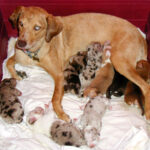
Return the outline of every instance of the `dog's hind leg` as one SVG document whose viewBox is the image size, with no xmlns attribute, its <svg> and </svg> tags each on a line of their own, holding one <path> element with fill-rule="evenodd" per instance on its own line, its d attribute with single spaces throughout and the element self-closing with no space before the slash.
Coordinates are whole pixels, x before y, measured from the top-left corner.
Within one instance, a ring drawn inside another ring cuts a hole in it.
<svg viewBox="0 0 150 150">
<path fill-rule="evenodd" d="M 116 58 L 115 57 L 111 57 L 113 58 L 111 59 L 114 67 L 119 73 L 123 75 L 128 79 L 138 86 L 141 90 L 144 96 L 145 100 L 145 111 L 146 119 L 150 119 L 150 85 L 140 76 L 136 70 L 136 69 L 133 63 L 128 60 L 128 59 L 121 55 L 120 56 L 118 61 L 115 61 Z M 135 59 L 136 58 L 132 58 L 134 61 Z M 130 59 L 131 61 L 131 57 Z M 118 62 L 119 61 L 119 63 Z"/>
</svg>

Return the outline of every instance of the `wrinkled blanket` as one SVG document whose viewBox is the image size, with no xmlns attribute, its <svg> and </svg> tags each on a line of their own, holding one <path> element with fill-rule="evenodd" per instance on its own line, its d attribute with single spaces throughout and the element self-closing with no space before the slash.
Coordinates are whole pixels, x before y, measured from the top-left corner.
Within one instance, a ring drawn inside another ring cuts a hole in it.
<svg viewBox="0 0 150 150">
<path fill-rule="evenodd" d="M 26 120 L 26 117 L 30 111 L 32 111 L 35 107 L 40 106 L 44 108 L 44 105 L 48 103 L 51 99 L 53 92 L 54 88 L 54 84 L 53 80 L 50 75 L 41 68 L 33 66 L 29 67 L 25 67 L 18 64 L 15 66 L 17 70 L 22 70 L 26 72 L 29 77 L 17 82 L 17 88 L 22 92 L 22 96 L 19 97 L 24 109 L 25 113 L 24 119 L 21 124 L 6 124 L 0 117 L 0 150 L 57 150 L 86 150 L 90 149 L 86 145 L 79 148 L 72 146 L 61 146 L 57 144 L 50 138 L 49 133 L 49 125 L 53 120 L 56 116 L 53 110 L 52 105 L 50 105 L 49 110 L 46 114 L 42 117 L 33 125 L 29 125 Z M 141 114 L 140 109 L 135 106 L 129 106 L 123 102 L 124 97 L 116 98 L 117 97 L 112 97 L 108 108 L 102 120 L 102 129 L 100 135 L 100 140 L 96 147 L 92 148 L 94 150 L 150 150 L 150 138 L 149 140 L 150 132 L 150 125 Z M 69 94 L 65 94 L 62 101 L 63 107 L 66 113 L 69 114 L 72 119 L 80 117 L 82 113 L 81 106 L 84 106 L 89 101 L 85 98 L 78 98 L 77 96 Z M 8 45 L 8 58 L 4 61 L 3 66 L 3 79 L 11 76 L 10 75 L 6 67 L 6 62 L 9 57 L 13 55 L 14 51 L 14 44 L 16 40 L 15 38 L 10 38 Z"/>
</svg>

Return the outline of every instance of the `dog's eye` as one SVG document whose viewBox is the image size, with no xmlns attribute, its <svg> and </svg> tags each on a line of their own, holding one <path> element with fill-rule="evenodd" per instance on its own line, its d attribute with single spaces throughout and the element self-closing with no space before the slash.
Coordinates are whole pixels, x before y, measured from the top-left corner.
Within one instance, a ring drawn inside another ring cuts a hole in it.
<svg viewBox="0 0 150 150">
<path fill-rule="evenodd" d="M 23 22 L 19 21 L 21 22 L 19 23 L 22 28 L 23 26 Z"/>
<path fill-rule="evenodd" d="M 34 26 L 34 30 L 38 31 L 38 29 L 39 31 L 41 27 L 39 26 Z"/>
</svg>

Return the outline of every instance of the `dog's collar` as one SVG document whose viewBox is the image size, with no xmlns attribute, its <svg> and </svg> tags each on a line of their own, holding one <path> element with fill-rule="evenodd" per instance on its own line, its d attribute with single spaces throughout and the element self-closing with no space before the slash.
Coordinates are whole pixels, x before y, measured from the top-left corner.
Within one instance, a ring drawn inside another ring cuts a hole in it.
<svg viewBox="0 0 150 150">
<path fill-rule="evenodd" d="M 38 50 L 34 52 L 30 52 L 30 51 L 23 50 L 24 53 L 26 54 L 32 59 L 39 62 L 39 58 L 38 55 L 39 50 Z"/>
</svg>

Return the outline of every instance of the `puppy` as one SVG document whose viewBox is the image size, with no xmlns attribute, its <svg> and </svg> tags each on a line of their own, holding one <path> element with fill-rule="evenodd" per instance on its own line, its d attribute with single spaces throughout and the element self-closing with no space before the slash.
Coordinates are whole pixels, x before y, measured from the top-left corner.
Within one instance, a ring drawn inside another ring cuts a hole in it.
<svg viewBox="0 0 150 150">
<path fill-rule="evenodd" d="M 106 92 L 106 96 L 107 98 L 111 98 L 112 94 L 113 95 L 117 97 L 121 97 L 120 96 L 124 95 L 125 90 L 128 80 L 129 79 L 127 79 L 123 76 L 120 74 L 115 70 L 114 78 L 113 79 L 112 83 L 108 88 Z"/>
<path fill-rule="evenodd" d="M 136 71 L 136 62 L 142 59 L 147 60 L 147 46 L 146 41 L 136 27 L 127 21 L 123 19 L 109 15 L 98 13 L 84 13 L 61 17 L 50 14 L 41 8 L 37 7 L 25 7 L 21 6 L 17 7 L 9 18 L 13 26 L 18 28 L 19 34 L 18 40 L 16 42 L 16 47 L 15 54 L 9 59 L 7 63 L 7 67 L 12 76 L 17 79 L 21 78 L 17 76 L 14 65 L 17 63 L 24 65 L 36 65 L 41 67 L 47 71 L 53 78 L 55 83 L 55 87 L 54 92 L 52 99 L 53 106 L 54 110 L 60 119 L 67 121 L 71 121 L 69 117 L 64 111 L 61 104 L 64 91 L 64 69 L 67 62 L 71 56 L 75 55 L 79 51 L 83 50 L 93 41 L 95 41 L 103 43 L 108 40 L 110 41 L 112 47 L 111 52 L 111 58 L 112 65 L 118 72 L 137 85 L 141 89 L 143 94 L 145 98 L 145 114 L 147 119 L 150 119 L 150 85 L 140 77 Z M 104 73 L 98 75 L 99 80 L 95 79 L 99 82 L 99 92 L 103 91 L 103 84 L 108 81 L 107 72 L 112 72 L 112 68 L 105 65 L 103 69 L 100 69 L 100 71 Z M 105 67 L 108 69 L 104 69 Z"/>
<path fill-rule="evenodd" d="M 24 113 L 22 106 L 18 98 L 21 94 L 21 92 L 17 89 L 15 88 L 16 84 L 16 79 L 12 78 L 8 79 L 5 79 L 1 82 L 0 87 L 0 114 L 3 119 L 8 123 L 18 123 L 22 122 Z"/>
<path fill-rule="evenodd" d="M 130 81 L 127 84 L 127 86 L 125 90 L 125 98 L 124 98 L 126 103 L 130 105 L 133 104 L 138 103 L 139 107 L 141 108 L 142 114 L 143 116 L 144 114 L 144 107 L 145 101 L 142 91 L 138 88 L 140 87 L 138 87 Z M 149 62 L 144 60 L 139 60 L 141 61 L 137 62 L 136 69 L 139 74 L 146 82 L 150 84 L 150 64 Z"/>
<path fill-rule="evenodd" d="M 110 61 L 109 62 L 109 57 L 110 57 L 108 53 L 107 60 L 105 57 L 105 63 L 103 63 L 103 67 L 101 67 L 101 69 L 97 71 L 95 78 L 92 81 L 89 86 L 85 88 L 84 92 L 84 96 L 87 97 L 93 98 L 97 96 L 99 93 L 104 94 L 105 94 L 108 88 L 111 84 L 113 80 L 114 74 L 114 69 Z"/>
<path fill-rule="evenodd" d="M 108 102 L 108 99 L 102 96 L 97 96 L 96 98 L 92 99 L 91 98 L 85 106 L 83 114 L 80 121 L 84 132 L 84 136 L 87 142 L 87 145 L 90 147 L 94 147 L 97 142 L 99 141 L 100 137 L 100 133 L 102 126 L 102 118 L 106 110 Z"/>
<path fill-rule="evenodd" d="M 87 47 L 86 51 L 79 52 L 75 55 L 70 58 L 69 62 L 68 62 L 64 71 L 64 79 L 65 77 L 64 88 L 65 92 L 69 92 L 74 93 L 81 97 L 83 94 L 85 88 L 90 85 L 90 83 L 94 78 L 97 70 L 100 69 L 103 64 L 107 51 L 110 51 L 111 47 L 109 42 L 108 41 L 103 44 L 102 46 L 101 44 L 97 42 L 93 42 Z"/>
<path fill-rule="evenodd" d="M 86 142 L 84 138 L 84 135 L 81 130 L 76 127 L 76 126 L 71 123 L 67 123 L 60 121 L 57 121 L 53 122 L 53 123 L 51 127 L 50 134 L 53 140 L 59 144 L 62 145 L 74 146 L 79 147 L 79 146 L 86 145 Z"/>
</svg>

